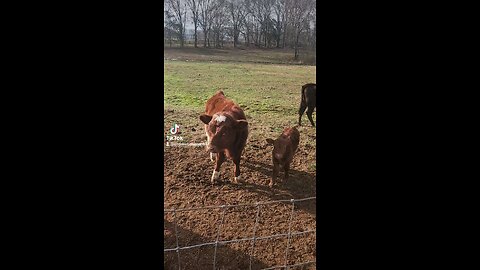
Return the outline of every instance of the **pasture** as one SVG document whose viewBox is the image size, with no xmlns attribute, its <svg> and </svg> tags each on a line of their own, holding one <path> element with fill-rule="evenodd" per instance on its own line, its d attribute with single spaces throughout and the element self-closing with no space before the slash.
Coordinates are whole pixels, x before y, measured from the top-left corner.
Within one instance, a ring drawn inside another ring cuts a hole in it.
<svg viewBox="0 0 480 270">
<path fill-rule="evenodd" d="M 217 58 L 223 53 L 211 49 L 210 55 L 202 50 L 195 51 L 165 50 L 164 65 L 164 136 L 170 135 L 169 131 L 174 123 L 179 125 L 183 143 L 204 143 L 206 139 L 203 124 L 198 118 L 204 111 L 205 102 L 218 90 L 223 90 L 226 96 L 242 107 L 249 123 L 249 136 L 242 158 L 240 167 L 243 183 L 233 185 L 233 163 L 229 160 L 222 165 L 220 179 L 212 187 L 210 180 L 214 165 L 204 147 L 165 147 L 164 160 L 164 208 L 185 208 L 229 204 L 242 204 L 294 198 L 298 199 L 315 196 L 316 154 L 316 130 L 309 125 L 306 115 L 302 118 L 303 126 L 299 127 L 300 143 L 291 166 L 290 179 L 284 183 L 282 171 L 275 187 L 269 189 L 268 184 L 272 173 L 271 146 L 267 145 L 266 138 L 276 139 L 285 127 L 297 125 L 301 86 L 306 83 L 316 83 L 316 67 L 289 63 L 282 56 L 273 54 L 265 61 L 255 54 L 241 57 L 229 57 Z M 287 238 L 256 241 L 254 255 L 251 241 L 226 244 L 217 248 L 216 265 L 218 269 L 248 269 L 250 255 L 254 260 L 251 269 L 260 269 L 284 264 Z M 193 211 L 177 212 L 176 217 L 179 247 L 215 241 L 221 212 L 220 208 Z M 256 216 L 256 207 L 239 207 L 226 210 L 218 241 L 252 237 Z M 256 233 L 257 237 L 288 233 L 291 203 L 275 203 L 261 208 Z M 304 234 L 292 238 L 289 251 L 288 265 L 315 260 L 315 234 Z M 214 249 L 213 245 L 179 251 L 182 269 L 212 269 Z M 291 225 L 292 233 L 315 229 L 315 200 L 296 203 Z M 174 231 L 174 218 L 171 213 L 165 213 L 164 248 L 175 248 L 177 240 Z M 167 252 L 165 256 L 164 265 L 166 269 L 178 269 L 176 252 Z M 306 269 L 313 269 L 316 265 L 311 265 Z"/>
</svg>

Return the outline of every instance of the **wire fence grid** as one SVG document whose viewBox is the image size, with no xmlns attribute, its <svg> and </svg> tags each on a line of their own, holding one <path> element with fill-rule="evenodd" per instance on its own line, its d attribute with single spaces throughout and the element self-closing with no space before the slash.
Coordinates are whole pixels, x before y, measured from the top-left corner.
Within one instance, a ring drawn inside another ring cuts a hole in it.
<svg viewBox="0 0 480 270">
<path fill-rule="evenodd" d="M 222 245 L 239 242 L 248 241 L 252 241 L 249 265 L 249 270 L 252 270 L 252 260 L 255 254 L 255 242 L 259 240 L 263 240 L 283 237 L 287 237 L 287 246 L 285 252 L 285 264 L 262 269 L 260 270 L 279 269 L 290 269 L 294 267 L 304 266 L 310 264 L 315 264 L 317 261 L 309 261 L 297 264 L 288 265 L 288 257 L 291 239 L 294 236 L 312 233 L 316 236 L 316 230 L 308 230 L 301 232 L 291 232 L 291 228 L 295 207 L 295 202 L 299 202 L 312 200 L 316 200 L 316 197 L 307 197 L 309 198 L 297 199 L 289 199 L 261 202 L 249 204 L 225 205 L 200 207 L 184 208 L 174 208 L 164 209 L 164 213 L 172 212 L 174 221 L 174 228 L 176 240 L 176 248 L 172 248 L 164 249 L 164 253 L 169 252 L 177 252 L 177 257 L 178 269 L 181 269 L 181 260 L 179 251 L 206 246 L 213 246 L 215 247 L 213 259 L 213 269 L 216 270 L 216 262 L 217 248 Z M 178 241 L 177 218 L 176 212 L 191 211 L 209 209 L 214 209 L 216 208 L 223 209 L 220 223 L 217 228 L 216 238 L 214 242 L 210 242 L 194 245 L 182 247 L 179 247 Z M 225 213 L 228 208 L 243 207 L 247 207 L 249 206 L 253 206 L 257 207 L 255 223 L 253 230 L 253 235 L 252 237 L 223 241 L 219 241 L 220 232 L 224 222 Z M 281 202 L 290 202 L 292 207 L 289 219 L 289 226 L 288 233 L 278 234 L 261 237 L 257 237 L 256 234 L 258 223 L 261 206 L 267 205 Z"/>
</svg>

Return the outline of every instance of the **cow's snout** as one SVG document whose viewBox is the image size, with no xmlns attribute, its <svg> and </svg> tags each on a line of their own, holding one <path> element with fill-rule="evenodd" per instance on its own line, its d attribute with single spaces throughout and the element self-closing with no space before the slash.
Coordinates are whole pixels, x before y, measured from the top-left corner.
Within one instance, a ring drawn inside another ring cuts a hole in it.
<svg viewBox="0 0 480 270">
<path fill-rule="evenodd" d="M 211 145 L 208 147 L 208 151 L 212 153 L 217 153 L 218 152 L 215 146 Z"/>
<path fill-rule="evenodd" d="M 283 158 L 282 154 L 276 153 L 275 152 L 274 156 L 276 159 L 281 160 Z"/>
</svg>

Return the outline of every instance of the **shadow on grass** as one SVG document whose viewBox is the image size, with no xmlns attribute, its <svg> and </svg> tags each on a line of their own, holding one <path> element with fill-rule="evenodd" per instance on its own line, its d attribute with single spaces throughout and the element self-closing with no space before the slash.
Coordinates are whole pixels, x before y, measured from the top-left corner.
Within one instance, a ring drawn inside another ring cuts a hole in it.
<svg viewBox="0 0 480 270">
<path fill-rule="evenodd" d="M 180 269 L 190 269 L 194 270 L 199 269 L 212 269 L 213 265 L 215 245 L 208 245 L 179 251 L 180 259 Z M 249 269 L 251 255 L 231 248 L 227 245 L 218 246 L 216 257 L 215 269 Z M 183 228 L 177 225 L 178 237 L 185 240 L 178 243 L 180 247 L 196 244 L 214 242 L 216 239 L 209 239 L 191 231 Z M 176 240 L 174 224 L 164 219 L 164 227 L 169 233 L 164 236 L 164 249 L 176 248 Z M 179 269 L 178 264 L 178 258 L 175 251 L 164 252 L 164 269 L 171 270 L 175 270 Z M 261 269 L 269 267 L 258 259 L 252 258 L 252 269 Z M 249 247 L 252 242 L 244 241 L 245 245 Z"/>
</svg>

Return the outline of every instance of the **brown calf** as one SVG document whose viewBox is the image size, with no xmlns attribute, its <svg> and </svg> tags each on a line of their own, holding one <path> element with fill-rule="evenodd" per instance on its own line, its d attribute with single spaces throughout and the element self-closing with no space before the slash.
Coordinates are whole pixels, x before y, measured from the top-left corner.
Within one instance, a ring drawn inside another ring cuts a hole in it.
<svg viewBox="0 0 480 270">
<path fill-rule="evenodd" d="M 272 159 L 274 167 L 273 170 L 273 175 L 271 180 L 268 186 L 272 187 L 278 175 L 280 167 L 281 166 L 283 167 L 285 174 L 284 179 L 288 181 L 289 171 L 290 165 L 293 159 L 293 157 L 298 147 L 300 136 L 299 131 L 294 127 L 290 128 L 285 128 L 282 134 L 275 140 L 267 139 L 268 144 L 274 145 L 274 148 L 272 152 Z"/>
<path fill-rule="evenodd" d="M 235 165 L 233 182 L 237 184 L 240 179 L 240 160 L 242 152 L 245 146 L 248 135 L 248 125 L 243 110 L 232 101 L 226 98 L 222 91 L 219 91 L 207 101 L 205 113 L 200 116 L 200 120 L 205 124 L 205 130 L 207 137 L 207 150 L 211 153 L 210 157 L 213 162 L 213 154 L 216 154 L 216 164 L 211 179 L 212 185 L 219 177 L 220 165 L 228 158 L 232 159 Z"/>
</svg>

